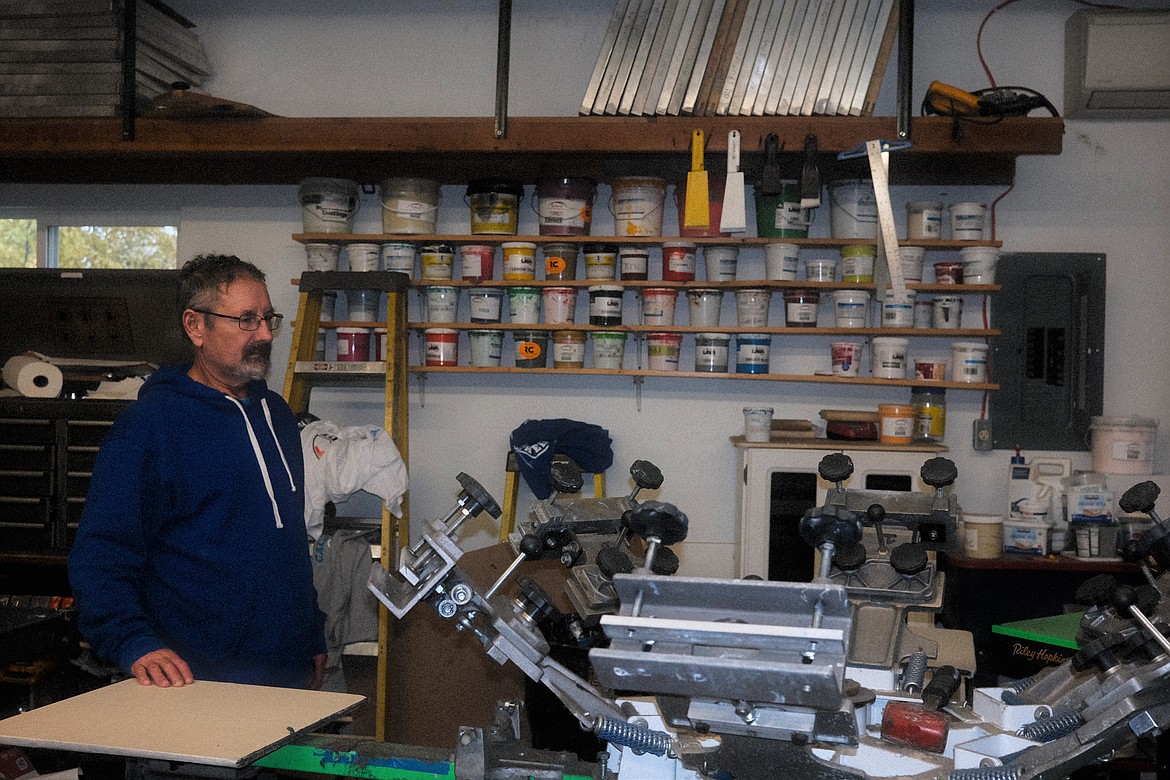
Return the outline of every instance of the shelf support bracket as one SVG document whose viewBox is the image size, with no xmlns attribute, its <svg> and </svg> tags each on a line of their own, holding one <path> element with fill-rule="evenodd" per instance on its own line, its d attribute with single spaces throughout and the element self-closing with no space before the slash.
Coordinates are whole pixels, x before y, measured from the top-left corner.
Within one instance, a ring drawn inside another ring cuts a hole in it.
<svg viewBox="0 0 1170 780">
<path fill-rule="evenodd" d="M 633 383 L 635 388 L 635 393 L 636 411 L 641 413 L 642 407 L 642 392 L 645 378 L 642 374 L 637 374 L 632 376 Z"/>
<path fill-rule="evenodd" d="M 135 141 L 136 101 L 136 51 L 137 29 L 137 0 L 126 0 L 122 12 L 122 24 L 123 46 L 122 52 L 120 90 L 122 129 L 122 140 L 127 141 Z"/>
<path fill-rule="evenodd" d="M 499 5 L 495 107 L 495 119 L 494 134 L 496 139 L 506 138 L 507 133 L 508 103 L 508 95 L 510 68 L 510 47 L 512 12 L 512 0 L 500 0 Z"/>
<path fill-rule="evenodd" d="M 427 372 L 420 372 L 416 374 L 417 380 L 418 380 L 420 408 L 425 408 L 425 396 L 427 376 Z"/>
</svg>

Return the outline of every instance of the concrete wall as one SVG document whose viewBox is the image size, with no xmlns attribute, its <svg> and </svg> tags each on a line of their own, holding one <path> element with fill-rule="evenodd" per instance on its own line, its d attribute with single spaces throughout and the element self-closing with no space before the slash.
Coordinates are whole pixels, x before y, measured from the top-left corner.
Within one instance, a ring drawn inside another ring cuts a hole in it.
<svg viewBox="0 0 1170 780">
<path fill-rule="evenodd" d="M 736 522 L 736 454 L 727 437 L 742 431 L 742 406 L 765 403 L 775 407 L 777 416 L 816 419 L 821 408 L 868 408 L 909 397 L 905 389 L 723 380 L 647 379 L 640 396 L 630 378 L 456 374 L 411 381 L 411 503 L 415 527 L 448 509 L 458 488 L 454 474 L 466 470 L 501 498 L 508 433 L 527 418 L 567 417 L 600 424 L 613 435 L 615 456 L 610 492 L 626 491 L 625 470 L 635 458 L 648 458 L 660 466 L 667 479 L 657 498 L 678 504 L 691 518 L 693 531 L 681 555 L 690 574 L 729 575 Z M 205 90 L 288 116 L 459 116 L 492 114 L 495 70 L 495 4 L 455 2 L 252 2 L 176 0 L 175 8 L 193 19 L 218 71 Z M 1162 315 L 1168 292 L 1170 167 L 1165 151 L 1167 122 L 1069 120 L 1061 156 L 1020 158 L 1016 185 L 998 205 L 998 235 L 1007 250 L 1104 252 L 1108 257 L 1105 414 L 1166 418 L 1170 397 L 1166 359 L 1170 325 Z M 290 316 L 296 309 L 292 281 L 304 267 L 304 250 L 288 237 L 302 228 L 295 186 L 78 187 L 0 186 L 0 211 L 46 210 L 79 221 L 157 214 L 180 224 L 180 257 L 225 250 L 253 260 L 268 271 L 275 305 Z M 514 115 L 574 115 L 577 109 L 613 4 L 516 0 L 510 107 Z M 999 84 L 1034 87 L 1061 107 L 1064 22 L 1076 6 L 1052 0 L 1014 5 L 994 16 L 983 34 L 983 52 Z M 987 85 L 973 44 L 978 24 L 991 5 L 942 0 L 918 4 L 915 95 L 933 78 L 974 90 Z M 972 421 L 980 415 L 981 393 L 948 391 L 948 445 L 961 473 L 956 492 L 970 511 L 998 511 L 1003 504 L 1007 452 L 975 453 L 970 446 Z M 318 408 L 345 424 L 380 421 L 380 396 L 367 391 L 320 392 Z M 775 338 L 773 347 L 787 367 L 827 367 L 827 338 Z M 995 200 L 1000 188 L 898 187 L 893 193 L 896 209 L 910 199 Z M 466 233 L 467 215 L 460 190 L 446 188 L 439 229 Z M 379 209 L 375 196 L 365 196 L 357 232 L 380 232 Z M 894 113 L 893 68 L 885 80 L 877 114 Z M 1169 467 L 1168 421 L 1158 435 L 1158 471 Z M 472 529 L 475 543 L 490 541 L 495 530 L 482 521 Z M 919 345 L 932 354 L 946 355 L 947 340 Z M 372 504 L 355 499 L 341 511 L 359 515 Z M 598 207 L 595 234 L 606 233 L 608 214 Z M 814 233 L 827 236 L 828 213 L 820 213 Z M 291 333 L 277 339 L 276 355 L 287 355 Z M 1070 453 L 1076 467 L 1088 467 L 1088 453 Z M 276 387 L 284 381 L 282 364 L 271 379 Z M 760 263 L 763 258 L 744 252 L 744 263 Z"/>
</svg>

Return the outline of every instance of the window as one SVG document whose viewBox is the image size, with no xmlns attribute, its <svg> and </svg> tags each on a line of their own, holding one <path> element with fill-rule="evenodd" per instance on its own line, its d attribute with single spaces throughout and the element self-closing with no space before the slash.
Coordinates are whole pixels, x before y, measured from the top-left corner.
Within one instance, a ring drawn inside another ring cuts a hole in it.
<svg viewBox="0 0 1170 780">
<path fill-rule="evenodd" d="M 36 219 L 0 219 L 0 267 L 19 268 L 144 269 L 172 269 L 177 267 L 177 226 L 72 226 L 39 224 Z"/>
</svg>

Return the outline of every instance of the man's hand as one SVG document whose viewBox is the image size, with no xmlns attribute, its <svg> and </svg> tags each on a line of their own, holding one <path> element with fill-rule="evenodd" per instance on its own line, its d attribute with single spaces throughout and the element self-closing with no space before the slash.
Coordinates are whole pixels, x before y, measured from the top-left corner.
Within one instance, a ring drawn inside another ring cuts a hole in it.
<svg viewBox="0 0 1170 780">
<path fill-rule="evenodd" d="M 311 690 L 320 690 L 324 682 L 327 654 L 322 653 L 314 656 L 312 660 L 313 664 L 306 687 Z"/>
<path fill-rule="evenodd" d="M 130 670 L 141 685 L 154 685 L 161 688 L 180 687 L 194 682 L 194 677 L 187 663 L 175 652 L 166 648 L 146 653 L 131 666 Z"/>
</svg>

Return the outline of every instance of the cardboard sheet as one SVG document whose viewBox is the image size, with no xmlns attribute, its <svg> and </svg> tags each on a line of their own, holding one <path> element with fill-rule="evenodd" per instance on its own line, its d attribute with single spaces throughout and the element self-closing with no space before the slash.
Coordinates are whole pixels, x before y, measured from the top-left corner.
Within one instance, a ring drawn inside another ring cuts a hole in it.
<svg viewBox="0 0 1170 780">
<path fill-rule="evenodd" d="M 358 695 L 201 681 L 177 689 L 141 685 L 131 679 L 0 721 L 0 744 L 177 761 L 224 767 L 241 767 L 306 732 L 357 707 L 365 698 Z"/>
</svg>

